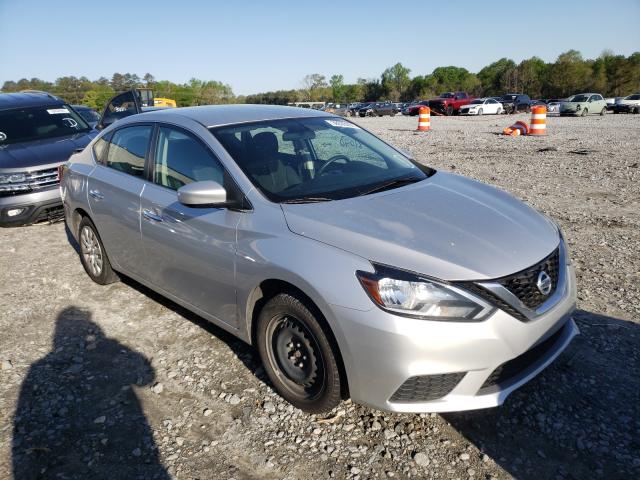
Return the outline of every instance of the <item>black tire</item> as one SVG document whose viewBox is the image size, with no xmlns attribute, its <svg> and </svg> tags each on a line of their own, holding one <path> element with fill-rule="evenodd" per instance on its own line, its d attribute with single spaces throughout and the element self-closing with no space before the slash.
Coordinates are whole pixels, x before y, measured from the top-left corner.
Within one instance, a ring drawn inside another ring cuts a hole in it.
<svg viewBox="0 0 640 480">
<path fill-rule="evenodd" d="M 445 112 L 446 116 L 452 116 L 454 112 L 453 106 L 451 105 L 450 105 L 446 108 Z"/>
<path fill-rule="evenodd" d="M 639 114 L 640 112 L 640 107 L 636 107 L 632 109 L 632 113 L 635 114 Z"/>
<path fill-rule="evenodd" d="M 587 110 L 586 108 L 582 110 L 581 115 L 582 116 L 584 117 L 585 116 L 588 114 L 588 108 Z"/>
<path fill-rule="evenodd" d="M 606 107 L 605 107 L 601 110 L 600 115 L 600 116 L 604 116 L 606 113 Z"/>
<path fill-rule="evenodd" d="M 80 223 L 78 233 L 78 240 L 80 248 L 80 260 L 88 276 L 95 282 L 101 285 L 113 283 L 119 280 L 118 275 L 113 271 L 102 242 L 95 226 L 91 220 L 87 217 L 83 217 Z"/>
<path fill-rule="evenodd" d="M 258 317 L 257 334 L 256 338 L 258 351 L 265 370 L 271 382 L 280 395 L 297 408 L 309 413 L 325 412 L 335 407 L 341 401 L 342 381 L 337 361 L 337 347 L 323 327 L 320 312 L 315 308 L 293 294 L 282 293 L 275 296 L 265 304 Z"/>
<path fill-rule="evenodd" d="M 481 116 L 483 115 L 483 110 L 481 107 L 478 111 L 478 115 Z"/>
</svg>

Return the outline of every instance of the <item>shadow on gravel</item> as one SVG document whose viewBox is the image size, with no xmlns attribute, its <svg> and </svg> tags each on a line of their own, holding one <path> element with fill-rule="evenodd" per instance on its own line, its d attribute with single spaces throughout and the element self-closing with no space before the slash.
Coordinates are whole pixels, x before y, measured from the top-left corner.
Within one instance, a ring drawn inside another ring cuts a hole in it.
<svg viewBox="0 0 640 480">
<path fill-rule="evenodd" d="M 532 479 L 640 478 L 640 346 L 640 324 L 583 311 L 577 311 L 575 317 L 582 334 L 578 336 L 564 354 L 538 377 L 510 396 L 502 407 L 489 410 L 442 415 L 446 420 L 463 435 L 514 477 L 521 479 Z"/>
<path fill-rule="evenodd" d="M 107 337 L 91 319 L 91 313 L 74 307 L 70 307 L 60 312 L 56 321 L 52 351 L 31 366 L 22 385 L 14 420 L 12 455 L 14 479 L 19 480 L 49 478 L 72 479 L 104 478 L 115 479 L 170 479 L 158 457 L 157 447 L 139 401 L 132 387 L 148 385 L 154 381 L 155 373 L 148 360 L 142 355 Z"/>
</svg>

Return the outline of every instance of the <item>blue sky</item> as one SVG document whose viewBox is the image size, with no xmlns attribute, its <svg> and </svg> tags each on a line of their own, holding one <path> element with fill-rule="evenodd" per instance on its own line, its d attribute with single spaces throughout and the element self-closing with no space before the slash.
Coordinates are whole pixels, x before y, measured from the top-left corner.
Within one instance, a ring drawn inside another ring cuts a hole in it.
<svg viewBox="0 0 640 480">
<path fill-rule="evenodd" d="M 158 79 L 184 82 L 192 77 L 229 83 L 237 94 L 301 87 L 301 78 L 310 73 L 343 74 L 346 82 L 353 82 L 359 77 L 378 77 L 385 68 L 399 61 L 411 69 L 413 75 L 430 73 L 436 66 L 457 65 L 476 72 L 485 65 L 505 56 L 518 61 L 536 55 L 551 62 L 562 52 L 572 48 L 579 50 L 587 58 L 597 57 L 605 48 L 626 56 L 640 48 L 640 0 L 595 1 L 587 0 L 537 0 L 528 2 L 371 0 L 365 1 L 228 1 L 158 0 L 62 1 L 0 0 L 0 81 L 37 77 L 52 81 L 63 75 L 88 76 L 91 80 L 117 72 L 144 74 L 149 71 Z"/>
</svg>

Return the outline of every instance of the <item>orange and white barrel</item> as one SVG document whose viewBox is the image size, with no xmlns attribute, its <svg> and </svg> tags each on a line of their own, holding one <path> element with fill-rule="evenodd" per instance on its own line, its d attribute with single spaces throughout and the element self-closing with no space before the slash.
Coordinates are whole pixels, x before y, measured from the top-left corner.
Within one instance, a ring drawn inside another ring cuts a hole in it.
<svg viewBox="0 0 640 480">
<path fill-rule="evenodd" d="M 546 135 L 546 117 L 547 111 L 546 106 L 539 105 L 531 107 L 531 125 L 529 129 L 529 135 Z"/>
<path fill-rule="evenodd" d="M 419 119 L 417 131 L 430 131 L 430 108 L 425 106 L 424 106 L 419 108 Z"/>
</svg>

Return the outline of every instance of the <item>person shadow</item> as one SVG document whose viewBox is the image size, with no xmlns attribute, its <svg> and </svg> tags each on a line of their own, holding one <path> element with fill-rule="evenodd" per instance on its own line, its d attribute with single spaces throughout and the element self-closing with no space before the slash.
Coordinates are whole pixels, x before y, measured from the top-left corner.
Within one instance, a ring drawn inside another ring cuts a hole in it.
<svg viewBox="0 0 640 480">
<path fill-rule="evenodd" d="M 59 479 L 167 479 L 171 478 L 159 459 L 158 449 L 134 388 L 152 384 L 155 379 L 155 372 L 146 357 L 104 334 L 100 327 L 92 321 L 90 312 L 76 307 L 68 307 L 61 311 L 56 319 L 52 350 L 45 356 L 31 365 L 22 385 L 14 417 L 12 451 L 13 476 L 15 480 L 24 480 L 54 478 Z"/>
</svg>

